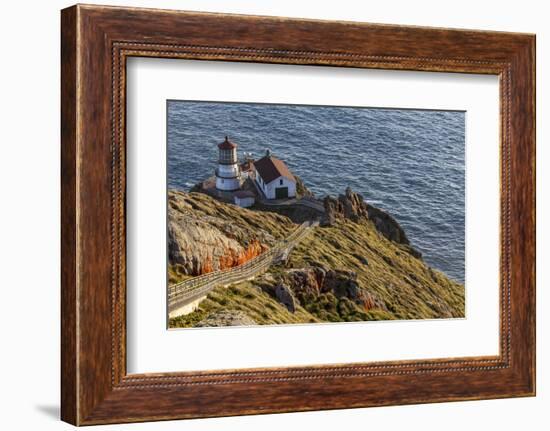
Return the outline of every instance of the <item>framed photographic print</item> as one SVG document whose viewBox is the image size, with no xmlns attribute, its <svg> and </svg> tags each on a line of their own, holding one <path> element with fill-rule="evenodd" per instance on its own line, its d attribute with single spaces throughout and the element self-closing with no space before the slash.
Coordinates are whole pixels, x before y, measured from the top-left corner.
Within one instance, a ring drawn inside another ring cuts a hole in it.
<svg viewBox="0 0 550 431">
<path fill-rule="evenodd" d="M 535 395 L 535 89 L 534 35 L 80 5 L 62 10 L 62 420 L 80 425 L 526 396 Z"/>
</svg>

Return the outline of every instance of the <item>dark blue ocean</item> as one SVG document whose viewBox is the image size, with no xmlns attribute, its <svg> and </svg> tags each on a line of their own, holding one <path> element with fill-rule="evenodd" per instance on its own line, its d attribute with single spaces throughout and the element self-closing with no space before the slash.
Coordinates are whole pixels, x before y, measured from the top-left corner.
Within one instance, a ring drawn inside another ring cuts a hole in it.
<svg viewBox="0 0 550 431">
<path fill-rule="evenodd" d="M 459 282 L 464 282 L 465 252 L 465 113 L 456 111 L 439 111 L 258 104 L 168 101 L 168 187 L 185 190 L 214 173 L 217 157 L 217 144 L 223 141 L 225 135 L 238 144 L 239 158 L 245 152 L 251 152 L 255 158 L 262 156 L 268 148 L 288 165 L 318 197 L 342 194 L 347 186 L 362 194 L 367 201 L 391 213 L 404 228 L 412 244 L 423 253 L 426 262 Z"/>
</svg>

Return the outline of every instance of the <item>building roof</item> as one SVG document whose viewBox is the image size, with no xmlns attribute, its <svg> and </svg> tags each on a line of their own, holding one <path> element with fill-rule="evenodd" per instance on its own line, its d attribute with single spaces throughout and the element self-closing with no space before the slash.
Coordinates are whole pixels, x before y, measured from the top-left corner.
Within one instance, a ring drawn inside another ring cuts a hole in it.
<svg viewBox="0 0 550 431">
<path fill-rule="evenodd" d="M 247 198 L 255 198 L 255 194 L 253 192 L 244 190 L 241 190 L 234 193 L 234 197 L 236 197 L 240 199 Z"/>
<path fill-rule="evenodd" d="M 230 141 L 229 142 L 228 136 L 225 136 L 225 140 L 222 143 L 218 144 L 218 148 L 224 150 L 230 150 L 236 148 L 237 146 L 236 144 Z"/>
<path fill-rule="evenodd" d="M 296 181 L 294 177 L 284 162 L 270 155 L 267 155 L 254 162 L 254 166 L 256 170 L 259 174 L 265 183 L 269 183 L 274 180 L 282 176 L 292 181 Z"/>
</svg>

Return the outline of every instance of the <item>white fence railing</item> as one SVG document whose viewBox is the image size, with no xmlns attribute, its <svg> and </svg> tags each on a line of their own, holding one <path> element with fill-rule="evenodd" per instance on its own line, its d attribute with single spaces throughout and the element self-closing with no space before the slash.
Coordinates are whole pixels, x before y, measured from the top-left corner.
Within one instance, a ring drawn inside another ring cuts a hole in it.
<svg viewBox="0 0 550 431">
<path fill-rule="evenodd" d="M 168 306 L 169 312 L 184 306 L 201 297 L 205 296 L 217 286 L 238 283 L 254 277 L 266 271 L 270 266 L 289 254 L 292 249 L 308 234 L 311 227 L 317 225 L 317 223 L 310 224 L 309 222 L 305 222 L 296 229 L 286 238 L 278 243 L 269 250 L 239 266 L 219 271 L 203 274 L 170 286 L 168 288 Z"/>
</svg>

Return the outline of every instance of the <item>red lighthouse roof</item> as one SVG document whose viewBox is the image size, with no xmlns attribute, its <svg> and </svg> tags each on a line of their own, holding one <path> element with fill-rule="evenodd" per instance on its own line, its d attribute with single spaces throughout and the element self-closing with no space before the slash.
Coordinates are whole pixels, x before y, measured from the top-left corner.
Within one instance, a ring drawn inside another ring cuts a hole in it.
<svg viewBox="0 0 550 431">
<path fill-rule="evenodd" d="M 229 140 L 227 136 L 225 136 L 225 141 L 219 144 L 218 143 L 218 148 L 224 150 L 231 150 L 237 147 L 237 145 Z"/>
</svg>

